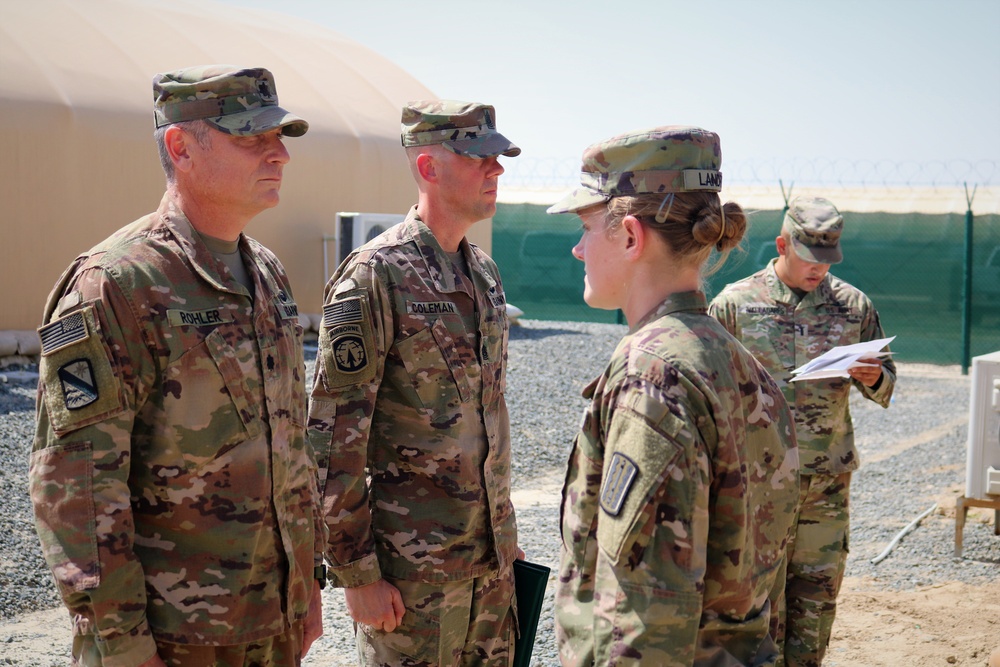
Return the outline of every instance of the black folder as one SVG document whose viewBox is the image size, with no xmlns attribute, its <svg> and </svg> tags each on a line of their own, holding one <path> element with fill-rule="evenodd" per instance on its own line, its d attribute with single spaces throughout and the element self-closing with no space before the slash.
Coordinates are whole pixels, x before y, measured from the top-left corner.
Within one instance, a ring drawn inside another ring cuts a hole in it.
<svg viewBox="0 0 1000 667">
<path fill-rule="evenodd" d="M 513 667 L 529 667 L 532 652 L 548 579 L 551 571 L 549 567 L 521 560 L 515 560 L 513 565 L 518 613 L 518 624 L 520 632 L 515 645 L 515 655 Z"/>
</svg>

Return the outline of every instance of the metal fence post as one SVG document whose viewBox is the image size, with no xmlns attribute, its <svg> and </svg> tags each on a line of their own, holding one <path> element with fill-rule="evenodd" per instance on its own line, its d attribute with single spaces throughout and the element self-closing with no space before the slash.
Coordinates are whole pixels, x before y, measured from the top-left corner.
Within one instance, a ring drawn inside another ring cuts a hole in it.
<svg viewBox="0 0 1000 667">
<path fill-rule="evenodd" d="M 964 262 L 963 285 L 962 324 L 962 374 L 967 375 L 971 360 L 972 289 L 973 257 L 973 221 L 972 202 L 977 186 L 974 186 L 972 194 L 969 194 L 967 183 L 963 183 L 967 202 L 967 209 L 965 217 Z"/>
</svg>

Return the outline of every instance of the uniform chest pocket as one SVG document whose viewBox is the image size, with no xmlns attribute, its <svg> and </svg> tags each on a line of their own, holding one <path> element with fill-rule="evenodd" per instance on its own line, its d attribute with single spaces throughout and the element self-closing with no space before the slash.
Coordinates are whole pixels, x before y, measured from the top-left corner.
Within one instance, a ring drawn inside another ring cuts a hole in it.
<svg viewBox="0 0 1000 667">
<path fill-rule="evenodd" d="M 166 368 L 163 389 L 164 424 L 168 424 L 171 435 L 164 434 L 186 453 L 200 452 L 206 456 L 211 456 L 222 448 L 259 435 L 261 427 L 257 408 L 251 399 L 235 351 L 217 330 L 213 330 L 197 345 L 187 351 Z"/>
<path fill-rule="evenodd" d="M 436 320 L 433 325 L 397 343 L 398 352 L 415 391 L 424 408 L 439 411 L 455 410 L 461 403 L 469 400 L 470 390 L 457 348 L 465 342 L 455 340 L 441 320 Z"/>
</svg>

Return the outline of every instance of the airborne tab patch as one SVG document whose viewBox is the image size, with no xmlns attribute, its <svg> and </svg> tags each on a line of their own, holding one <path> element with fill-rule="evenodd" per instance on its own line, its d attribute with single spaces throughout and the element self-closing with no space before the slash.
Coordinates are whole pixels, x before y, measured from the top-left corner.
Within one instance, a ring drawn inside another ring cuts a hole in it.
<svg viewBox="0 0 1000 667">
<path fill-rule="evenodd" d="M 600 497 L 600 503 L 605 512 L 612 516 L 618 516 L 639 470 L 635 462 L 619 452 L 614 452 L 604 482 Z"/>
</svg>

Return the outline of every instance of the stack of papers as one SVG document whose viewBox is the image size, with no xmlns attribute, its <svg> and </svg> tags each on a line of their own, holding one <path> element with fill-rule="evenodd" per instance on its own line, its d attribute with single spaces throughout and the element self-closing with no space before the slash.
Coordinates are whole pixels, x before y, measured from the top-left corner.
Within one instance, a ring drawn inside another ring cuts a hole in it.
<svg viewBox="0 0 1000 667">
<path fill-rule="evenodd" d="M 855 367 L 875 365 L 859 361 L 863 359 L 881 358 L 891 355 L 891 351 L 882 351 L 896 336 L 880 339 L 849 345 L 835 347 L 792 371 L 793 377 L 790 381 L 797 381 L 838 377 L 849 377 L 848 370 Z"/>
</svg>

